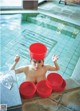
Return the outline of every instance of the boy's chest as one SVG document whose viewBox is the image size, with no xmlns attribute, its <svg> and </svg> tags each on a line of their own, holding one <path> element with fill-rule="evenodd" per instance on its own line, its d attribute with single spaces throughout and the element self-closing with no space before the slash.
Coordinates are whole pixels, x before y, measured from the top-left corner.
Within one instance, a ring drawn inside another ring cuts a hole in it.
<svg viewBox="0 0 80 111">
<path fill-rule="evenodd" d="M 45 69 L 40 69 L 42 70 L 31 70 L 28 72 L 28 76 L 31 77 L 37 77 L 45 75 L 46 72 Z"/>
</svg>

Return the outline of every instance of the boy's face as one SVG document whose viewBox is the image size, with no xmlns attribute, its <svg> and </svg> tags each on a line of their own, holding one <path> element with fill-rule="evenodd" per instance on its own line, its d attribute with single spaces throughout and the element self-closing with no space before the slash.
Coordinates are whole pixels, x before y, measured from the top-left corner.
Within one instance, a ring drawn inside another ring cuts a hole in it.
<svg viewBox="0 0 80 111">
<path fill-rule="evenodd" d="M 44 63 L 44 60 L 37 60 L 31 59 L 31 62 L 35 70 L 40 69 L 42 66 L 43 68 Z"/>
</svg>

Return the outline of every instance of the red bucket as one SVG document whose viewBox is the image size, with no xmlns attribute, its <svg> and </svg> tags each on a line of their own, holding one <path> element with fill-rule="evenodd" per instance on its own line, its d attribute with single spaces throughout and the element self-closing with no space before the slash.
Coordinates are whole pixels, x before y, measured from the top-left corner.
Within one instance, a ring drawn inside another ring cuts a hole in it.
<svg viewBox="0 0 80 111">
<path fill-rule="evenodd" d="M 63 82 L 61 86 L 57 88 L 55 87 L 53 87 L 53 91 L 58 92 L 63 92 L 66 86 L 66 82 L 63 78 Z"/>
<path fill-rule="evenodd" d="M 62 76 L 60 74 L 54 73 L 50 73 L 47 77 L 47 83 L 48 83 L 50 87 L 54 88 L 58 88 L 62 86 L 63 80 Z"/>
<path fill-rule="evenodd" d="M 46 80 L 40 80 L 42 81 L 38 82 L 37 87 L 37 92 L 40 97 L 45 98 L 50 96 L 52 91 L 52 88 L 47 85 Z"/>
<path fill-rule="evenodd" d="M 47 48 L 44 44 L 40 43 L 35 43 L 31 44 L 29 48 L 30 52 L 30 57 L 36 60 L 41 60 L 45 58 L 47 50 Z"/>
<path fill-rule="evenodd" d="M 23 82 L 20 86 L 19 88 L 20 94 L 23 99 L 29 99 L 33 97 L 36 91 L 36 87 L 34 83 L 32 82 L 26 81 L 28 82 Z"/>
</svg>

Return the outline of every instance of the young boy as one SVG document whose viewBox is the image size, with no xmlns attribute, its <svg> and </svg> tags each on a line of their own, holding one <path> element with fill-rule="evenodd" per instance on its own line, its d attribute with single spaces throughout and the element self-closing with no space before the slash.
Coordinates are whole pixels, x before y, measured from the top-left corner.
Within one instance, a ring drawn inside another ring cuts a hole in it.
<svg viewBox="0 0 80 111">
<path fill-rule="evenodd" d="M 53 56 L 53 59 L 52 59 L 54 63 L 54 66 L 46 65 L 44 65 L 44 59 L 40 60 L 37 60 L 31 59 L 31 65 L 21 67 L 17 69 L 15 69 L 15 67 L 19 61 L 20 60 L 20 56 L 16 56 L 15 59 L 14 63 L 11 68 L 11 70 L 15 70 L 15 72 L 16 74 L 24 72 L 26 76 L 26 80 L 29 81 L 33 81 L 31 82 L 37 83 L 42 80 L 45 80 L 46 78 L 46 72 L 49 71 L 55 71 L 59 70 L 59 65 L 57 63 L 58 57 L 57 56 Z"/>
</svg>

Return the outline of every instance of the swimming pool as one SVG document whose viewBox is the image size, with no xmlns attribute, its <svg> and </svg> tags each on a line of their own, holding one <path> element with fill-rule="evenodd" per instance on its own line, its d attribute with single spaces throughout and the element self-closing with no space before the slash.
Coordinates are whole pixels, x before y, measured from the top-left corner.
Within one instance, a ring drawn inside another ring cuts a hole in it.
<svg viewBox="0 0 80 111">
<path fill-rule="evenodd" d="M 18 54 L 21 56 L 21 59 L 17 67 L 23 65 L 30 64 L 30 60 L 28 48 L 31 43 L 36 42 L 40 42 L 45 44 L 48 48 L 48 50 L 47 55 L 45 59 L 45 63 L 47 63 L 53 65 L 52 61 L 51 59 L 54 54 L 57 54 L 59 57 L 58 64 L 59 62 L 60 68 L 59 72 L 65 79 L 70 77 L 71 76 L 76 65 L 80 56 L 80 44 L 79 46 L 80 40 L 80 26 L 67 22 L 61 20 L 52 16 L 50 16 L 44 13 L 44 14 L 40 12 L 38 13 L 27 13 L 22 12 L 24 13 L 20 13 L 2 14 L 1 17 L 1 21 L 0 19 L 1 28 L 0 26 L 1 32 L 1 50 L 0 48 L 1 54 L 0 58 L 1 62 L 1 71 L 3 71 L 8 70 L 12 63 L 13 63 L 15 55 Z M 17 75 L 18 81 L 20 82 L 24 80 L 24 78 L 23 74 L 21 75 Z"/>
</svg>

